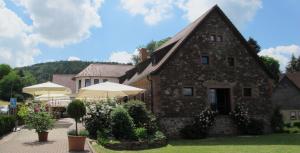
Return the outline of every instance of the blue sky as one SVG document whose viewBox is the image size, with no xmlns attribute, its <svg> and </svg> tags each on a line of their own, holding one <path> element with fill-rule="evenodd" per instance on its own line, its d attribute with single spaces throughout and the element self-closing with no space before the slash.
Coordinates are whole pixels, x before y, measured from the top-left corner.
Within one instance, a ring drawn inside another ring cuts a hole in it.
<svg viewBox="0 0 300 153">
<path fill-rule="evenodd" d="M 256 39 L 264 50 L 259 54 L 271 56 L 279 60 L 283 71 L 292 53 L 298 56 L 300 55 L 300 29 L 300 15 L 300 0 L 205 0 L 81 0 L 76 1 L 68 0 L 47 0 L 43 1 L 35 0 L 0 0 L 0 19 L 7 22 L 0 31 L 7 31 L 0 36 L 0 63 L 7 63 L 13 66 L 23 66 L 41 62 L 61 60 L 77 60 L 110 61 L 125 62 L 130 61 L 130 57 L 138 46 L 145 44 L 152 40 L 159 40 L 175 34 L 207 10 L 216 3 L 221 7 L 246 38 L 250 36 Z"/>
</svg>

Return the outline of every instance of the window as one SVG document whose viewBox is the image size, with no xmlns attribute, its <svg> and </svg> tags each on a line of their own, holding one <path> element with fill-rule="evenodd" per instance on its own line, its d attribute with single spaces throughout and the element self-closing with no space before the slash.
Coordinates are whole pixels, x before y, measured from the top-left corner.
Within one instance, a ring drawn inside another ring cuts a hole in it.
<svg viewBox="0 0 300 153">
<path fill-rule="evenodd" d="M 209 63 L 209 56 L 205 55 L 201 56 L 201 63 L 205 65 L 208 65 Z"/>
<path fill-rule="evenodd" d="M 91 84 L 91 80 L 89 79 L 85 79 L 85 87 L 92 85 Z"/>
<path fill-rule="evenodd" d="M 223 40 L 222 36 L 218 35 L 216 38 L 217 43 L 218 42 L 222 42 Z"/>
<path fill-rule="evenodd" d="M 79 80 L 78 83 L 78 89 L 82 88 L 81 87 L 81 80 Z"/>
<path fill-rule="evenodd" d="M 232 57 L 228 57 L 227 60 L 229 66 L 234 67 L 235 65 L 235 59 Z"/>
<path fill-rule="evenodd" d="M 99 79 L 94 79 L 94 84 L 98 84 L 99 83 Z"/>
<path fill-rule="evenodd" d="M 243 92 L 244 97 L 251 97 L 252 95 L 252 89 L 250 88 L 245 88 L 244 87 Z"/>
<path fill-rule="evenodd" d="M 107 82 L 109 80 L 107 79 L 103 79 L 103 82 Z"/>
<path fill-rule="evenodd" d="M 193 87 L 184 87 L 183 90 L 183 95 L 186 96 L 193 96 Z"/>
<path fill-rule="evenodd" d="M 292 111 L 290 114 L 290 119 L 292 120 L 296 120 L 296 112 Z"/>
<path fill-rule="evenodd" d="M 215 40 L 216 42 L 216 36 L 215 35 L 211 35 L 210 37 L 210 41 L 214 42 Z"/>
</svg>

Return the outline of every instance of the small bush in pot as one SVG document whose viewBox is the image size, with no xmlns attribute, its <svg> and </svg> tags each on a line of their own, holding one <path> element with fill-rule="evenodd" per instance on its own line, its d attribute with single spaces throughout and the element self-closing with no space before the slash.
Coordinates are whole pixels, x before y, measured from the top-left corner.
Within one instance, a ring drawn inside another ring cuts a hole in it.
<svg viewBox="0 0 300 153">
<path fill-rule="evenodd" d="M 26 126 L 30 129 L 35 129 L 39 136 L 39 141 L 47 141 L 48 137 L 48 130 L 53 128 L 54 124 L 54 120 L 53 120 L 51 115 L 49 113 L 45 112 L 37 112 L 35 113 L 31 113 L 26 117 L 25 122 Z"/>
<path fill-rule="evenodd" d="M 74 100 L 68 105 L 67 110 L 69 116 L 75 120 L 76 127 L 75 132 L 70 132 L 68 133 L 73 135 L 68 135 L 69 146 L 69 150 L 76 151 L 82 151 L 84 150 L 84 146 L 86 137 L 86 135 L 80 136 L 82 135 L 78 135 L 78 128 L 77 124 L 80 118 L 84 116 L 86 112 L 86 110 L 85 106 L 83 102 L 79 100 Z"/>
</svg>

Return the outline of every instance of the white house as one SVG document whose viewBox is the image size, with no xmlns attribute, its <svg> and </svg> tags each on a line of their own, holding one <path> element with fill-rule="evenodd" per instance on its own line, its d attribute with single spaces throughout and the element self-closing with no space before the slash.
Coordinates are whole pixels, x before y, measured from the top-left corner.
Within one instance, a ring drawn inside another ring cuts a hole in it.
<svg viewBox="0 0 300 153">
<path fill-rule="evenodd" d="M 134 65 L 118 64 L 90 64 L 89 66 L 84 69 L 74 77 L 76 85 L 76 92 L 77 94 L 80 88 L 107 81 L 119 83 L 119 77 L 125 74 L 125 72 L 134 67 L 132 66 Z"/>
</svg>

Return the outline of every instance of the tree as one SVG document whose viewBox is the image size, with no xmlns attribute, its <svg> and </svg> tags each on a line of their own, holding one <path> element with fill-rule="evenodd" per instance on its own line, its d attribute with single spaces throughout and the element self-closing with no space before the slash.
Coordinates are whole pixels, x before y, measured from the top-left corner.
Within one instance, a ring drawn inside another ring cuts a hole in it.
<svg viewBox="0 0 300 153">
<path fill-rule="evenodd" d="M 261 50 L 261 48 L 259 44 L 258 44 L 256 40 L 251 37 L 249 37 L 248 42 L 249 45 L 254 49 L 255 49 L 256 53 L 259 53 Z"/>
<path fill-rule="evenodd" d="M 280 67 L 279 61 L 271 57 L 267 56 L 260 56 L 260 58 L 268 70 L 275 76 L 276 80 L 278 80 L 280 75 L 280 71 L 279 67 Z"/>
<path fill-rule="evenodd" d="M 22 88 L 36 83 L 36 79 L 34 77 L 30 72 L 26 71 L 20 72 L 17 70 L 13 70 L 8 74 L 3 77 L 0 81 L 0 99 L 7 100 L 11 99 L 10 98 L 10 97 L 14 97 L 21 101 L 30 96 L 30 95 L 23 93 L 22 92 Z M 21 73 L 22 77 L 20 75 Z"/>
<path fill-rule="evenodd" d="M 6 75 L 8 75 L 12 69 L 11 68 L 9 65 L 5 64 L 0 64 L 0 80 Z"/>
<path fill-rule="evenodd" d="M 86 114 L 86 110 L 85 106 L 83 102 L 79 100 L 74 100 L 68 105 L 67 109 L 67 113 L 68 111 L 69 116 L 75 120 L 76 130 L 76 137 L 78 134 L 78 128 L 77 124 L 80 118 L 84 116 Z"/>
<path fill-rule="evenodd" d="M 296 58 L 294 54 L 293 53 L 291 59 L 286 68 L 286 72 L 291 73 L 295 72 L 300 71 L 300 55 L 297 60 L 297 58 Z"/>
<path fill-rule="evenodd" d="M 162 45 L 166 42 L 172 38 L 168 37 L 163 39 L 162 39 L 158 41 L 155 41 L 153 40 L 148 43 L 149 44 L 143 45 L 137 48 L 146 48 L 148 53 L 151 54 Z M 140 61 L 139 57 L 138 55 L 134 55 L 133 54 L 132 59 L 135 65 L 139 63 Z"/>
</svg>

